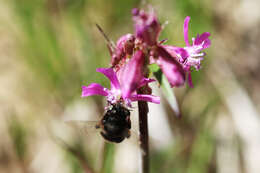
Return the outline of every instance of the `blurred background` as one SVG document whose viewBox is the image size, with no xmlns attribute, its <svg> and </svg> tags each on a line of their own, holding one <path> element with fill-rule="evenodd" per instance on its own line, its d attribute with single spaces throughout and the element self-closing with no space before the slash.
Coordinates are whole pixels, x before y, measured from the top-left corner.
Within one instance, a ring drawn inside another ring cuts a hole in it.
<svg viewBox="0 0 260 173">
<path fill-rule="evenodd" d="M 108 67 L 110 58 L 104 39 L 95 26 L 97 22 L 112 40 L 116 41 L 123 34 L 133 32 L 131 9 L 140 6 L 141 2 L 137 0 L 108 0 L 0 0 L 0 167 L 0 173 L 134 173 L 138 172 L 139 162 L 139 153 L 137 139 L 137 118 L 136 109 L 132 111 L 133 134 L 131 138 L 119 144 L 105 143 L 100 135 L 90 130 L 86 132 L 78 132 L 63 122 L 68 119 L 96 121 L 100 119 L 104 111 L 104 98 L 98 96 L 81 99 L 81 86 L 95 82 L 109 87 L 109 81 L 103 76 L 94 70 L 99 67 Z M 192 73 L 195 88 L 185 87 L 174 89 L 182 114 L 182 118 L 177 118 L 155 83 L 153 87 L 156 94 L 162 96 L 162 104 L 158 105 L 150 104 L 150 112 L 149 117 L 151 169 L 151 173 L 260 173 L 260 121 L 259 117 L 260 105 L 260 9 L 260 0 L 221 0 L 217 1 L 205 0 L 169 0 L 159 1 L 151 0 L 147 2 L 152 5 L 157 13 L 162 24 L 168 21 L 159 39 L 169 38 L 167 44 L 185 46 L 182 33 L 184 19 L 187 15 L 191 16 L 189 36 L 193 37 L 206 31 L 211 32 L 212 45 L 208 50 L 200 71 Z"/>
</svg>

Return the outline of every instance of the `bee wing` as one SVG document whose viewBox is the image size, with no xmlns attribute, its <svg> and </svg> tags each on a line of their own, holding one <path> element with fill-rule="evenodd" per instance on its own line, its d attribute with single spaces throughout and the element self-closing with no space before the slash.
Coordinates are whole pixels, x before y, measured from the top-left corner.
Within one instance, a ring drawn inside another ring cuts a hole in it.
<svg viewBox="0 0 260 173">
<path fill-rule="evenodd" d="M 100 132 L 100 122 L 98 121 L 92 121 L 76 120 L 69 120 L 65 121 L 65 123 L 74 128 L 80 132 L 80 134 L 87 135 Z"/>
</svg>

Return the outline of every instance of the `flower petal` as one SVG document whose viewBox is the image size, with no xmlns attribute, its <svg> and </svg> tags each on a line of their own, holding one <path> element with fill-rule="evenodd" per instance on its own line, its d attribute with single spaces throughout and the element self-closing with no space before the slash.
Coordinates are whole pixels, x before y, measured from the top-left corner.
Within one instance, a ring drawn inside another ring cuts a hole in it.
<svg viewBox="0 0 260 173">
<path fill-rule="evenodd" d="M 176 51 L 178 51 L 178 47 L 167 45 L 161 45 L 161 47 L 163 47 L 171 56 L 176 57 L 177 57 L 178 52 Z"/>
<path fill-rule="evenodd" d="M 109 89 L 105 88 L 99 84 L 95 83 L 93 83 L 88 86 L 82 86 L 82 93 L 81 97 L 85 97 L 93 95 L 98 95 L 107 96 L 108 94 L 108 90 Z"/>
<path fill-rule="evenodd" d="M 207 38 L 211 35 L 210 34 L 209 32 L 206 32 L 202 33 L 203 34 L 197 36 L 194 42 L 194 45 L 198 45 L 202 43 L 204 40 L 209 39 Z"/>
<path fill-rule="evenodd" d="M 211 43 L 210 39 L 206 39 L 203 43 L 203 49 L 209 48 L 211 44 Z"/>
<path fill-rule="evenodd" d="M 145 78 L 143 78 L 140 82 L 138 86 L 138 88 L 139 88 L 149 83 L 157 81 L 155 79 Z"/>
<path fill-rule="evenodd" d="M 162 47 L 158 47 L 159 59 L 158 57 L 157 63 L 160 67 L 162 70 L 162 71 L 168 80 L 172 87 L 175 86 L 182 86 L 185 80 L 185 74 L 184 70 L 177 60 L 173 57 Z"/>
<path fill-rule="evenodd" d="M 135 91 L 143 77 L 143 73 L 144 57 L 145 59 L 143 52 L 141 51 L 137 51 L 129 61 L 129 62 L 124 65 L 118 72 L 119 79 L 121 84 L 122 96 L 123 98 L 127 98 L 128 97 Z"/>
<path fill-rule="evenodd" d="M 190 45 L 188 37 L 188 25 L 190 20 L 190 16 L 187 16 L 184 21 L 183 32 L 184 30 L 184 40 L 186 44 L 186 46 L 190 46 Z"/>
<path fill-rule="evenodd" d="M 142 94 L 137 94 L 133 95 L 130 97 L 131 101 L 144 101 L 151 102 L 156 104 L 160 104 L 160 98 L 161 97 L 157 96 Z"/>
<path fill-rule="evenodd" d="M 192 80 L 191 72 L 189 70 L 188 75 L 188 81 L 187 79 L 188 84 L 191 88 L 195 88 L 194 87 Z"/>
<path fill-rule="evenodd" d="M 167 49 L 166 50 L 171 56 L 176 57 L 177 57 L 180 63 L 182 63 L 188 58 L 189 54 L 184 48 L 172 46 L 167 45 L 163 45 L 163 48 Z"/>
<path fill-rule="evenodd" d="M 102 73 L 110 80 L 111 84 L 111 90 L 116 89 L 120 89 L 120 84 L 116 75 L 116 74 L 112 68 L 97 68 L 96 71 Z"/>
<path fill-rule="evenodd" d="M 135 25 L 135 33 L 136 37 L 140 39 L 146 43 L 147 44 L 151 46 L 156 44 L 158 39 L 159 34 L 161 31 L 161 27 L 157 18 L 157 17 L 152 9 L 147 13 L 143 10 L 140 10 L 135 8 L 135 9 L 132 10 L 133 18 Z"/>
<path fill-rule="evenodd" d="M 202 49 L 205 49 L 209 47 L 211 43 L 209 38 L 207 38 L 211 35 L 210 34 L 209 32 L 206 32 L 202 33 L 203 34 L 197 36 L 193 43 L 193 45 L 200 45 Z"/>
</svg>

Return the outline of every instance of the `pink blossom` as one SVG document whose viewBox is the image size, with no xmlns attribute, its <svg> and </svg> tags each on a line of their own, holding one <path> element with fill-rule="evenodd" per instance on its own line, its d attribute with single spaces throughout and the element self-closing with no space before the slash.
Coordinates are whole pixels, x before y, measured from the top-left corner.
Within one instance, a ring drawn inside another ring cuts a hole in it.
<svg viewBox="0 0 260 173">
<path fill-rule="evenodd" d="M 188 35 L 188 25 L 190 20 L 190 16 L 187 16 L 184 21 L 184 27 L 183 25 L 184 35 L 184 40 L 186 44 L 184 48 L 166 45 L 163 46 L 170 54 L 176 56 L 178 60 L 182 65 L 184 70 L 189 73 L 188 74 L 188 82 L 191 87 L 193 87 L 192 81 L 191 78 L 191 69 L 189 68 L 193 67 L 197 70 L 199 70 L 201 66 L 201 61 L 206 54 L 202 52 L 201 51 L 211 46 L 211 42 L 209 38 L 210 34 L 209 32 L 205 32 L 200 35 L 198 34 L 196 38 L 192 38 L 192 46 L 189 42 Z"/>
<path fill-rule="evenodd" d="M 144 78 L 142 74 L 143 74 L 142 70 L 144 61 L 144 55 L 141 51 L 137 51 L 125 66 L 123 66 L 117 74 L 112 68 L 98 68 L 97 71 L 102 73 L 110 80 L 111 84 L 111 88 L 109 89 L 105 88 L 97 83 L 93 83 L 88 86 L 82 86 L 82 97 L 85 97 L 93 95 L 99 95 L 106 96 L 108 102 L 112 104 L 119 102 L 123 102 L 130 107 L 132 101 L 139 101 L 139 100 L 151 102 L 158 104 L 160 103 L 160 97 L 146 94 L 136 94 L 136 90 L 142 86 L 154 81 L 156 81 L 151 79 Z"/>
<path fill-rule="evenodd" d="M 143 10 L 140 10 L 136 8 L 135 7 L 132 11 L 135 29 L 135 34 L 137 38 L 138 38 L 146 44 L 150 46 L 156 45 L 158 40 L 159 34 L 161 30 L 161 27 L 157 18 L 155 14 L 152 9 L 151 7 L 149 13 L 147 13 Z"/>
<path fill-rule="evenodd" d="M 175 59 L 173 55 L 169 54 L 162 46 L 158 46 L 157 49 L 158 53 L 158 57 L 155 61 L 160 67 L 162 71 L 168 80 L 171 86 L 172 87 L 176 86 L 180 86 L 184 84 L 185 80 L 185 73 L 180 63 Z"/>
<path fill-rule="evenodd" d="M 157 18 L 157 17 L 150 7 L 150 12 L 146 13 L 144 10 L 134 9 L 132 11 L 134 21 L 135 25 L 135 34 L 138 39 L 141 40 L 141 44 L 140 49 L 149 52 L 150 62 L 151 63 L 157 63 L 168 80 L 172 87 L 175 86 L 180 86 L 184 83 L 185 79 L 185 74 L 182 68 L 182 67 L 178 61 L 176 61 L 173 55 L 168 53 L 165 49 L 158 40 L 159 35 L 161 31 L 161 27 Z"/>
</svg>

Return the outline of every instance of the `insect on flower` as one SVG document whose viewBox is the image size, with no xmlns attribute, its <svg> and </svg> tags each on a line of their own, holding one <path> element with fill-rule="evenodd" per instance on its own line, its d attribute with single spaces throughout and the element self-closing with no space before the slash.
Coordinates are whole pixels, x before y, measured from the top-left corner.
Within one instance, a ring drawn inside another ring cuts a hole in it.
<svg viewBox="0 0 260 173">
<path fill-rule="evenodd" d="M 121 103 L 120 102 L 115 104 L 110 104 L 106 107 L 102 117 L 100 120 L 96 121 L 90 120 L 92 121 L 86 120 L 74 120 L 69 117 L 69 116 L 64 119 L 65 123 L 70 126 L 72 126 L 75 130 L 81 134 L 86 135 L 96 134 L 98 133 L 106 140 L 110 142 L 121 143 L 125 138 L 129 138 L 131 134 L 130 129 L 131 129 L 130 112 L 131 110 L 129 109 Z"/>
<path fill-rule="evenodd" d="M 138 88 L 142 87 L 155 80 L 143 77 L 142 68 L 144 61 L 143 53 L 141 51 L 137 51 L 133 56 L 117 73 L 111 68 L 98 68 L 97 71 L 103 74 L 110 80 L 111 84 L 111 89 L 105 88 L 99 84 L 93 83 L 88 86 L 82 86 L 82 97 L 85 97 L 93 95 L 101 95 L 106 97 L 108 105 L 105 109 L 105 113 L 99 124 L 96 125 L 97 128 L 101 128 L 101 135 L 107 140 L 113 142 L 121 142 L 126 138 L 130 137 L 131 122 L 130 121 L 130 110 L 126 107 L 131 107 L 131 103 L 134 101 L 145 101 L 152 102 L 158 104 L 160 103 L 160 97 L 147 94 L 137 94 L 136 91 Z"/>
<path fill-rule="evenodd" d="M 112 104 L 109 109 L 107 109 L 103 117 L 100 122 L 96 126 L 97 130 L 99 127 L 101 130 L 100 134 L 101 134 L 103 138 L 111 142 L 115 142 L 118 143 L 122 142 L 125 138 L 129 138 L 130 136 L 131 123 L 130 118 L 130 113 L 129 109 L 128 109 L 120 103 L 116 103 L 118 104 Z"/>
<path fill-rule="evenodd" d="M 202 51 L 210 46 L 211 43 L 209 38 L 210 34 L 208 31 L 192 39 L 192 44 L 189 43 L 188 36 L 188 24 L 191 17 L 186 17 L 184 23 L 184 39 L 186 46 L 182 48 L 163 44 L 165 42 L 158 40 L 162 28 L 155 13 L 151 8 L 149 12 L 135 8 L 132 12 L 135 30 L 134 34 L 126 34 L 120 37 L 115 45 L 106 35 L 98 24 L 97 27 L 107 41 L 107 45 L 111 56 L 111 68 L 98 68 L 96 71 L 105 75 L 110 81 L 110 89 L 104 87 L 97 83 L 93 83 L 87 86 L 82 86 L 82 97 L 86 97 L 94 95 L 98 95 L 105 96 L 108 104 L 105 108 L 105 112 L 101 120 L 95 125 L 96 129 L 101 129 L 100 133 L 103 138 L 109 141 L 118 143 L 130 137 L 130 131 L 131 127 L 130 114 L 131 103 L 135 101 L 142 101 L 160 104 L 160 97 L 151 95 L 152 91 L 148 84 L 156 80 L 154 80 L 149 78 L 149 70 L 147 66 L 150 64 L 157 64 L 167 79 L 171 87 L 178 87 L 183 85 L 188 74 L 188 84 L 192 87 L 191 74 L 191 68 L 194 67 L 198 70 L 200 69 L 200 62 L 206 54 Z"/>
</svg>

